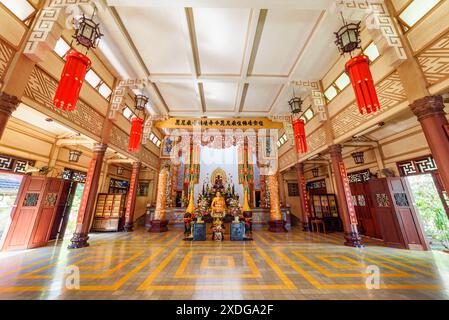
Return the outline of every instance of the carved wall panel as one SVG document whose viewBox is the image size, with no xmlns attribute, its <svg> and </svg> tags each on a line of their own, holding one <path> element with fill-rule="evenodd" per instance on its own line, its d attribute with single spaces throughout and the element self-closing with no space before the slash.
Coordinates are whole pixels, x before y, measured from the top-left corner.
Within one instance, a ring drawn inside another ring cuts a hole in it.
<svg viewBox="0 0 449 320">
<path fill-rule="evenodd" d="M 431 85 L 437 83 L 449 77 L 449 33 L 447 33 L 439 40 L 417 55 L 417 59 L 423 71 L 427 81 Z"/>
<path fill-rule="evenodd" d="M 62 110 L 54 107 L 52 100 L 58 84 L 58 81 L 53 78 L 40 68 L 39 67 L 35 67 L 25 90 L 25 96 L 35 101 L 49 110 L 54 113 L 65 118 L 71 123 L 84 129 L 96 136 L 100 137 L 104 120 L 104 117 L 80 99 L 78 102 L 75 110 L 71 112 Z"/>
<path fill-rule="evenodd" d="M 338 137 L 348 132 L 374 117 L 376 117 L 402 102 L 406 99 L 405 92 L 397 72 L 394 72 L 376 85 L 376 89 L 381 107 L 381 109 L 375 113 L 361 115 L 356 104 L 355 100 L 348 106 L 332 118 L 331 122 L 335 137 Z"/>
<path fill-rule="evenodd" d="M 2 79 L 4 74 L 8 67 L 11 61 L 14 56 L 14 50 L 11 46 L 1 39 L 0 40 L 0 79 Z"/>
</svg>

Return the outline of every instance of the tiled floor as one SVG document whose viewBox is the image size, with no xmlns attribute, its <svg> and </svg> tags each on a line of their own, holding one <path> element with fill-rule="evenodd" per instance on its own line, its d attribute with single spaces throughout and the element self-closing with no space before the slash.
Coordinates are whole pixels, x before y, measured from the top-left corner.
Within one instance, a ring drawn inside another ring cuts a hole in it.
<svg viewBox="0 0 449 320">
<path fill-rule="evenodd" d="M 0 299 L 361 299 L 449 299 L 449 255 L 441 252 L 424 252 L 400 250 L 382 247 L 376 242 L 367 240 L 366 249 L 358 249 L 342 246 L 342 234 L 309 234 L 295 229 L 286 234 L 273 234 L 263 230 L 254 231 L 254 242 L 190 242 L 182 241 L 182 230 L 173 228 L 170 232 L 163 234 L 148 234 L 143 228 L 130 233 L 91 234 L 90 247 L 76 250 L 66 250 L 67 243 L 27 251 L 0 253 Z M 373 272 L 379 272 L 379 277 L 374 276 Z"/>
</svg>

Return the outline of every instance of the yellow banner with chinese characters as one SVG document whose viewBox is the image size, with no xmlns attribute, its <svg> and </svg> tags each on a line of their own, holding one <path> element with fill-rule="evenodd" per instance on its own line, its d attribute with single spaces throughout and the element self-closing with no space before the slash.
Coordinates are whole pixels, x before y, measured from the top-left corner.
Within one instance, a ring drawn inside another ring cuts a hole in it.
<svg viewBox="0 0 449 320">
<path fill-rule="evenodd" d="M 183 118 L 173 117 L 166 120 L 158 121 L 155 123 L 155 127 L 159 128 L 178 129 L 193 129 L 194 126 L 201 126 L 202 129 L 243 129 L 241 130 L 250 129 L 280 129 L 284 126 L 282 122 L 275 122 L 267 118 Z"/>
</svg>

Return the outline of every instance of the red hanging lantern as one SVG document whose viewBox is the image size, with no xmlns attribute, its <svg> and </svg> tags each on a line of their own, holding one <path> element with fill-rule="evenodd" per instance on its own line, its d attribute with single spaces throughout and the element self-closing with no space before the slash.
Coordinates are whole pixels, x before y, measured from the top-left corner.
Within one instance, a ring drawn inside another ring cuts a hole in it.
<svg viewBox="0 0 449 320">
<path fill-rule="evenodd" d="M 380 104 L 376 92 L 373 79 L 369 67 L 369 57 L 365 55 L 360 55 L 353 58 L 346 63 L 346 69 L 349 75 L 355 93 L 358 106 L 360 113 L 363 114 L 365 109 L 367 113 L 375 112 L 380 109 Z"/>
<path fill-rule="evenodd" d="M 304 120 L 300 119 L 296 119 L 292 121 L 294 132 L 295 137 L 296 149 L 297 153 L 306 153 L 307 151 L 307 147 L 305 130 L 304 125 Z"/>
<path fill-rule="evenodd" d="M 135 117 L 131 119 L 131 128 L 129 140 L 128 151 L 131 152 L 136 152 L 139 150 L 141 139 L 142 133 L 143 119 L 138 117 Z"/>
<path fill-rule="evenodd" d="M 84 79 L 87 72 L 91 66 L 91 61 L 87 56 L 74 50 L 70 50 L 66 56 L 66 62 L 64 66 L 58 86 L 53 99 L 53 103 L 55 107 L 60 108 L 65 111 L 65 110 L 74 111 Z"/>
</svg>

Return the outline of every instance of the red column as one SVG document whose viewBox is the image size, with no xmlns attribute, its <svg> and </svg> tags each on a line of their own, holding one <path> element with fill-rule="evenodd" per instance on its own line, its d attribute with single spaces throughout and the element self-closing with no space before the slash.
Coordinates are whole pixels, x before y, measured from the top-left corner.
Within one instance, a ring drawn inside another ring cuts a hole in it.
<svg viewBox="0 0 449 320">
<path fill-rule="evenodd" d="M 438 168 L 445 190 L 449 192 L 449 138 L 445 131 L 445 127 L 448 123 L 444 109 L 443 99 L 442 96 L 430 96 L 417 100 L 410 105 L 411 110 L 417 117 L 432 153 Z"/>
<path fill-rule="evenodd" d="M 71 240 L 72 243 L 67 247 L 70 249 L 80 248 L 89 246 L 88 239 L 89 239 L 88 235 L 94 212 L 94 207 L 96 200 L 102 165 L 107 145 L 105 144 L 98 143 L 94 145 L 93 152 L 93 157 L 89 167 L 78 213 L 76 229 Z"/>
<path fill-rule="evenodd" d="M 343 222 L 345 238 L 345 246 L 363 247 L 362 241 L 357 229 L 357 220 L 348 179 L 341 152 L 342 148 L 339 144 L 329 146 L 329 150 L 331 157 L 332 167 L 335 177 L 338 204 L 341 218 Z"/>
<path fill-rule="evenodd" d="M 139 175 L 141 166 L 141 162 L 134 162 L 132 165 L 132 171 L 131 178 L 126 207 L 125 216 L 125 221 L 124 232 L 132 232 L 133 230 L 134 216 L 135 206 L 138 188 L 139 180 Z"/>
<path fill-rule="evenodd" d="M 18 98 L 14 96 L 9 95 L 3 92 L 0 92 L 0 138 L 2 137 L 8 121 L 11 115 L 16 109 L 20 102 Z"/>
<path fill-rule="evenodd" d="M 304 163 L 300 163 L 296 165 L 296 169 L 298 180 L 300 203 L 302 218 L 303 231 L 310 231 L 309 216 L 310 218 L 310 208 L 309 203 L 307 197 L 306 185 L 304 173 Z"/>
</svg>

